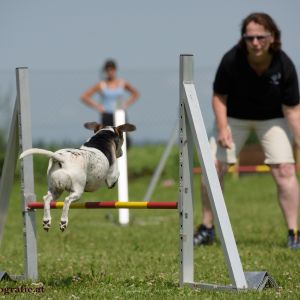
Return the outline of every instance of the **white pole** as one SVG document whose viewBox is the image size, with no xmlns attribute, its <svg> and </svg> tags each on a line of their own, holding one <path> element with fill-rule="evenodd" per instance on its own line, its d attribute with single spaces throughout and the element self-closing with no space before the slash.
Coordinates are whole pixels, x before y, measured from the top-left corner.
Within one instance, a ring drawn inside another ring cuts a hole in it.
<svg viewBox="0 0 300 300">
<path fill-rule="evenodd" d="M 123 156 L 117 159 L 118 165 L 118 167 L 120 174 L 118 181 L 118 201 L 123 202 L 128 202 L 128 185 L 127 162 L 127 154 L 126 139 L 126 135 L 127 134 L 123 133 L 124 137 L 124 142 L 122 148 Z M 117 109 L 115 112 L 114 116 L 115 126 L 117 126 L 121 125 L 125 123 L 125 111 L 121 109 Z M 129 222 L 129 209 L 119 209 L 119 223 L 122 225 L 127 225 Z"/>
</svg>

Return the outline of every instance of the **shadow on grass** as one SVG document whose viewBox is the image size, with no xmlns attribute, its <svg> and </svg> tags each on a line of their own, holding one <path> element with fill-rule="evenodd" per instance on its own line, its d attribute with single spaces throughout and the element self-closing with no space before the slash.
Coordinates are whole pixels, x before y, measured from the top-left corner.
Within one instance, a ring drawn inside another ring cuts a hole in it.
<svg viewBox="0 0 300 300">
<path fill-rule="evenodd" d="M 150 287 L 152 286 L 156 288 L 173 289 L 179 288 L 179 284 L 178 283 L 168 279 L 163 279 L 159 277 L 157 278 L 149 278 L 151 277 L 143 279 L 135 278 L 130 278 L 123 280 L 119 281 L 118 284 L 129 287 L 135 286 L 136 287 L 141 286 L 141 287 L 146 285 L 146 286 Z"/>
<path fill-rule="evenodd" d="M 134 276 L 127 278 L 118 278 L 109 274 L 81 274 L 70 276 L 53 278 L 49 278 L 43 281 L 48 290 L 69 290 L 78 291 L 78 287 L 82 290 L 96 289 L 103 293 L 114 293 L 115 291 L 124 292 L 125 290 L 129 293 L 141 293 L 142 290 L 144 294 L 156 292 L 159 293 L 173 292 L 180 289 L 178 281 L 174 281 L 170 278 L 163 278 L 156 274 L 156 275 L 144 277 Z"/>
<path fill-rule="evenodd" d="M 48 286 L 55 287 L 63 287 L 70 286 L 75 283 L 74 282 L 73 276 L 67 276 L 69 277 L 61 278 L 51 278 L 44 281 L 46 281 Z"/>
<path fill-rule="evenodd" d="M 271 238 L 266 235 L 262 235 L 252 236 L 251 235 L 243 236 L 240 235 L 239 237 L 235 236 L 235 239 L 237 246 L 243 248 L 250 247 L 255 246 L 253 247 L 261 248 L 267 251 L 272 248 L 276 248 L 281 250 L 284 249 L 288 249 L 287 246 L 287 240 L 285 240 L 283 236 L 280 236 L 274 244 L 274 237 Z M 218 247 L 221 247 L 221 242 L 219 236 L 220 235 L 217 235 L 216 240 L 214 244 Z"/>
<path fill-rule="evenodd" d="M 243 248 L 250 247 L 248 248 L 254 249 L 251 247 L 262 249 L 268 252 L 271 250 L 269 249 L 273 249 L 275 248 L 280 250 L 287 249 L 287 244 L 282 239 L 278 240 L 275 244 L 273 239 L 271 240 L 259 238 L 248 237 L 247 239 L 241 239 L 237 240 L 237 246 Z"/>
</svg>

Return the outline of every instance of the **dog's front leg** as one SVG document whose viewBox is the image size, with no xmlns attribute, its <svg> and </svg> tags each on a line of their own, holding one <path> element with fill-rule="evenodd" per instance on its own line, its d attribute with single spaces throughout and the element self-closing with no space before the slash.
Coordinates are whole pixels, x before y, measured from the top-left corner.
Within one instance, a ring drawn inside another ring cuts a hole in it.
<svg viewBox="0 0 300 300">
<path fill-rule="evenodd" d="M 71 193 L 68 197 L 65 198 L 62 214 L 60 224 L 60 230 L 63 232 L 66 228 L 68 224 L 68 216 L 69 208 L 72 202 L 79 200 L 83 192 L 83 190 L 81 189 Z"/>
<path fill-rule="evenodd" d="M 116 160 L 110 168 L 107 175 L 106 179 L 106 183 L 108 188 L 113 188 L 117 182 L 120 174 L 118 168 L 118 167 Z"/>
</svg>

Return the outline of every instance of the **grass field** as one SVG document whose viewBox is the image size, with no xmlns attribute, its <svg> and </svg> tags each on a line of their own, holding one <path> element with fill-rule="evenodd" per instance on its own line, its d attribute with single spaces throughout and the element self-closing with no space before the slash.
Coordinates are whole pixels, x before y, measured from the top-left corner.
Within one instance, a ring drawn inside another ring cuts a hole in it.
<svg viewBox="0 0 300 300">
<path fill-rule="evenodd" d="M 134 210 L 130 212 L 131 222 L 130 226 L 122 227 L 117 224 L 117 210 L 71 210 L 69 228 L 63 234 L 59 230 L 58 226 L 61 210 L 52 210 L 52 228 L 48 233 L 43 231 L 41 227 L 42 211 L 37 211 L 37 225 L 39 272 L 39 283 L 23 282 L 0 282 L 0 298 L 10 297 L 4 294 L 4 287 L 43 287 L 44 292 L 35 294 L 26 293 L 10 294 L 17 299 L 193 299 L 272 299 L 276 298 L 287 299 L 300 299 L 300 250 L 296 252 L 286 248 L 286 231 L 276 198 L 276 191 L 269 174 L 243 176 L 237 181 L 230 176 L 226 178 L 225 198 L 243 265 L 245 271 L 258 271 L 267 270 L 276 280 L 280 287 L 278 290 L 268 289 L 262 292 L 244 292 L 236 294 L 231 292 L 215 292 L 178 287 L 178 216 L 176 211 L 156 210 Z M 22 225 L 19 197 L 19 186 L 16 182 L 12 195 L 4 238 L 0 250 L 0 270 L 5 270 L 10 274 L 21 274 L 23 269 Z M 210 283 L 228 284 L 229 280 L 219 240 L 214 246 L 195 249 L 195 280 Z M 130 195 L 131 201 L 138 201 L 142 199 L 150 179 L 150 175 L 144 174 L 137 160 L 144 160 L 144 165 L 153 163 L 144 159 L 144 153 L 131 164 Z M 177 201 L 177 181 L 175 185 L 167 188 L 160 183 L 153 197 L 153 201 Z M 84 200 L 101 201 L 116 199 L 117 190 L 102 189 L 93 194 L 85 194 Z M 199 183 L 199 176 L 195 175 L 195 226 L 200 218 Z M 177 171 L 173 159 L 171 159 L 169 169 L 162 179 L 177 178 Z M 36 195 L 41 198 L 46 189 L 45 178 L 39 178 L 36 187 Z"/>
</svg>

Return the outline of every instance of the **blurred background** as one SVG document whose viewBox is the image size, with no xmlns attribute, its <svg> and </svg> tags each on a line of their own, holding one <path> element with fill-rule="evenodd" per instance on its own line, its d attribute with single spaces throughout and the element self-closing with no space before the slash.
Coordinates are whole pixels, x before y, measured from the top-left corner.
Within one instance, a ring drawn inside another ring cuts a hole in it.
<svg viewBox="0 0 300 300">
<path fill-rule="evenodd" d="M 238 41 L 241 20 L 248 14 L 255 11 L 262 11 L 270 14 L 277 22 L 282 31 L 283 48 L 293 60 L 299 72 L 300 61 L 299 20 L 300 2 L 296 0 L 278 1 L 219 0 L 185 1 L 169 0 L 148 2 L 135 0 L 115 1 L 90 0 L 86 1 L 70 0 L 26 0 L 1 0 L 0 5 L 0 34 L 1 38 L 0 73 L 0 124 L 2 140 L 7 138 L 8 127 L 16 94 L 15 81 L 15 67 L 29 67 L 30 92 L 32 105 L 32 121 L 33 139 L 35 144 L 81 144 L 90 135 L 82 126 L 83 122 L 97 120 L 99 116 L 96 112 L 82 104 L 79 98 L 83 91 L 101 79 L 100 67 L 107 58 L 114 58 L 118 63 L 119 69 L 118 74 L 127 80 L 139 90 L 141 96 L 137 103 L 128 110 L 129 120 L 136 125 L 138 130 L 132 136 L 133 142 L 137 145 L 167 143 L 177 119 L 178 96 L 179 58 L 180 53 L 190 53 L 195 55 L 195 67 L 196 87 L 208 132 L 212 130 L 213 120 L 210 99 L 214 74 L 222 55 Z"/>
</svg>

